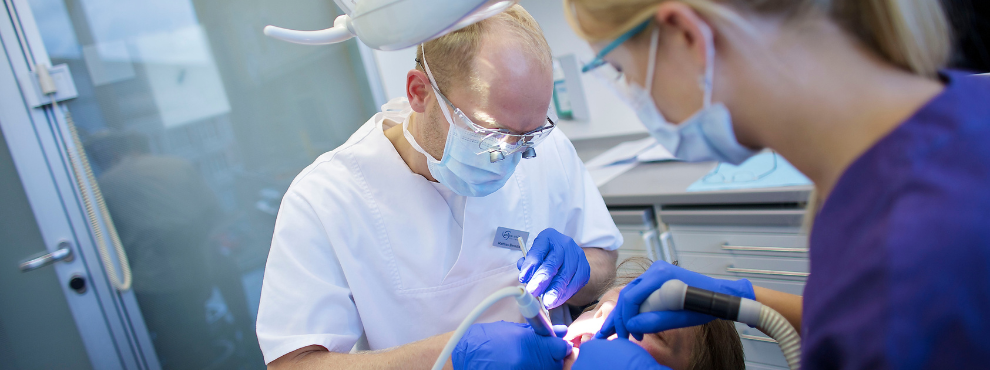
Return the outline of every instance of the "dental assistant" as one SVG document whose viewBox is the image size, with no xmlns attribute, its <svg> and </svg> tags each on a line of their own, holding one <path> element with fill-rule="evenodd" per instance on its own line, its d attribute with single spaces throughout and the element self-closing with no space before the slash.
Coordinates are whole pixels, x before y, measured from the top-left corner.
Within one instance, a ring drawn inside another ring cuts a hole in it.
<svg viewBox="0 0 990 370">
<path fill-rule="evenodd" d="M 552 91 L 551 51 L 534 19 L 519 5 L 497 15 L 419 46 L 415 68 L 407 73 L 407 97 L 390 101 L 340 147 L 319 157 L 295 178 L 281 203 L 265 274 L 256 331 L 268 368 L 372 369 L 425 369 L 431 367 L 457 325 L 487 296 L 498 289 L 523 283 L 550 308 L 590 303 L 614 276 L 616 251 L 623 241 L 600 195 L 571 144 L 548 115 Z M 489 309 L 479 321 L 524 321 L 515 303 L 509 299 Z M 518 337 L 554 346 L 562 357 L 567 348 L 562 339 L 541 337 L 515 324 Z M 524 260 L 516 238 L 525 238 L 530 250 Z M 362 337 L 367 342 L 357 347 L 375 352 L 348 353 Z"/>
<path fill-rule="evenodd" d="M 810 272 L 803 298 L 756 287 L 746 280 L 733 281 L 710 278 L 660 261 L 622 291 L 598 338 L 618 334 L 619 339 L 598 339 L 582 346 L 575 368 L 659 368 L 643 365 L 648 355 L 623 338 L 700 324 L 713 318 L 688 312 L 638 313 L 639 306 L 652 291 L 673 278 L 701 288 L 754 299 L 779 311 L 802 333 L 803 369 L 861 369 L 984 368 L 990 358 L 990 316 L 990 124 L 990 79 L 945 69 L 952 45 L 944 10 L 936 0 L 788 0 L 774 1 L 752 0 L 564 0 L 565 11 L 574 30 L 594 47 L 600 58 L 586 69 L 618 69 L 625 75 L 620 85 L 650 132 L 675 155 L 689 161 L 742 162 L 764 147 L 775 150 L 815 182 L 820 205 L 810 237 Z"/>
</svg>

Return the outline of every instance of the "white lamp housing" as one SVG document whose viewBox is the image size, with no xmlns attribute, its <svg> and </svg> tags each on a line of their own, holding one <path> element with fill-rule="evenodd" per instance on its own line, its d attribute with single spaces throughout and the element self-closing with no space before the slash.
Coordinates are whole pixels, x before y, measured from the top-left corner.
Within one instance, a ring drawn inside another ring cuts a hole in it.
<svg viewBox="0 0 990 370">
<path fill-rule="evenodd" d="M 268 36 L 289 42 L 308 45 L 322 45 L 342 42 L 356 36 L 361 42 L 372 48 L 387 51 L 403 49 L 428 41 L 495 15 L 516 4 L 519 0 L 357 0 L 352 11 L 338 17 L 334 20 L 334 27 L 316 31 L 299 31 L 270 26 L 265 27 L 264 33 Z"/>
</svg>

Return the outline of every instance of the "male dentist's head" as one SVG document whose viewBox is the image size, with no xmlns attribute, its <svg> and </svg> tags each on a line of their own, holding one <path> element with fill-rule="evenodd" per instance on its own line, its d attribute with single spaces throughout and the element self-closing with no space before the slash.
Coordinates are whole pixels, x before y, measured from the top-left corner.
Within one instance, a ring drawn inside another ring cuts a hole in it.
<svg viewBox="0 0 990 370">
<path fill-rule="evenodd" d="M 396 143 L 397 150 L 412 170 L 432 181 L 438 181 L 458 194 L 468 196 L 487 196 L 502 187 L 523 158 L 536 154 L 535 147 L 555 127 L 548 117 L 553 88 L 552 59 L 550 49 L 537 23 L 522 7 L 517 5 L 498 15 L 419 46 L 417 52 L 416 68 L 408 72 L 406 93 L 413 112 L 403 126 L 403 139 Z"/>
</svg>

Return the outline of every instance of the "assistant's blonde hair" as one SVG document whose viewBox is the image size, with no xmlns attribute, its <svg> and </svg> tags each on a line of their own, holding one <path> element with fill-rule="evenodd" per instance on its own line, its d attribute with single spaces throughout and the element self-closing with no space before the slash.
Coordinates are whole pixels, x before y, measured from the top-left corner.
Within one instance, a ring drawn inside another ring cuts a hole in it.
<svg viewBox="0 0 990 370">
<path fill-rule="evenodd" d="M 536 61 L 547 68 L 552 68 L 552 57 L 551 50 L 538 23 L 521 5 L 514 5 L 503 12 L 484 20 L 425 43 L 417 51 L 417 61 L 422 62 L 425 47 L 427 61 L 440 89 L 443 91 L 454 82 L 463 82 L 472 76 L 474 59 L 486 36 L 499 32 L 499 35 L 511 38 L 518 42 L 518 46 L 531 54 Z M 422 65 L 417 64 L 416 69 L 423 70 Z"/>
<path fill-rule="evenodd" d="M 798 17 L 814 12 L 825 14 L 864 44 L 890 63 L 918 75 L 935 78 L 939 70 L 947 64 L 951 55 L 950 27 L 944 10 L 938 0 L 678 0 L 693 7 L 705 17 L 737 23 L 742 19 L 738 14 L 745 13 Z M 613 39 L 653 16 L 656 6 L 668 0 L 564 0 L 564 9 L 569 22 L 576 33 L 590 42 Z M 579 8 L 590 17 L 594 18 L 599 27 L 594 29 L 583 27 L 577 19 L 573 8 Z"/>
</svg>

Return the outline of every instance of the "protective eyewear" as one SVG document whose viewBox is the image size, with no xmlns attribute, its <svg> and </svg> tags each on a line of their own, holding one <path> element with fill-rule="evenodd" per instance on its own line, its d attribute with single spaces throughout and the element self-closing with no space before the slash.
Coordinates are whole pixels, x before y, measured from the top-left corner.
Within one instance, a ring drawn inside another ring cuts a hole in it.
<svg viewBox="0 0 990 370">
<path fill-rule="evenodd" d="M 647 20 L 617 38 L 604 47 L 603 49 L 596 54 L 593 60 L 582 67 L 582 74 L 596 69 L 609 63 L 603 58 L 620 45 L 639 33 L 644 31 L 648 26 L 652 20 Z"/>
<path fill-rule="evenodd" d="M 489 128 L 476 123 L 458 108 L 443 94 L 430 76 L 431 87 L 445 104 L 450 108 L 453 124 L 458 127 L 480 135 L 478 154 L 489 153 L 491 162 L 494 163 L 521 151 L 522 157 L 527 159 L 536 157 L 535 147 L 548 137 L 556 126 L 556 122 L 551 118 L 553 115 L 552 106 L 548 106 L 546 121 L 546 125 L 535 130 L 520 134 L 504 129 Z M 424 65 L 421 61 L 417 59 L 417 63 Z"/>
</svg>

